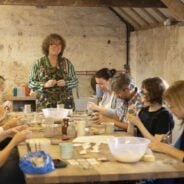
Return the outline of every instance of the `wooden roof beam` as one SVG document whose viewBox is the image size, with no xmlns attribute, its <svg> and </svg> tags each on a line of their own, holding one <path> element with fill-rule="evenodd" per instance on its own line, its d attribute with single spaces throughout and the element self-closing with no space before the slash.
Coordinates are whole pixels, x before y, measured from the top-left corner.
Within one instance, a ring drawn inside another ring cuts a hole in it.
<svg viewBox="0 0 184 184">
<path fill-rule="evenodd" d="M 137 28 L 138 26 L 138 28 L 141 27 L 141 24 L 137 21 L 133 18 L 135 17 L 133 17 L 126 12 L 126 11 L 121 8 L 118 9 L 123 13 L 123 17 L 126 19 L 127 17 L 132 23 L 133 21 L 134 26 L 135 24 Z"/>
<path fill-rule="evenodd" d="M 174 18 L 179 21 L 184 21 L 184 3 L 180 0 L 161 0 L 168 8 L 169 11 Z"/>
<path fill-rule="evenodd" d="M 159 22 L 150 12 L 143 8 L 142 11 L 146 14 L 147 14 L 148 17 L 155 23 L 159 23 Z"/>
<path fill-rule="evenodd" d="M 163 20 L 167 19 L 167 18 L 159 9 L 155 8 L 153 8 L 153 11 L 157 13 Z"/>
<path fill-rule="evenodd" d="M 163 8 L 166 6 L 159 0 L 0 0 L 0 5 L 17 5 L 36 6 L 62 6 L 81 7 L 110 7 L 108 6 L 117 7 L 130 7 L 145 8 L 152 7 Z"/>
<path fill-rule="evenodd" d="M 137 11 L 132 8 L 129 9 L 140 19 L 145 23 L 143 24 L 149 25 L 149 22 L 140 14 L 136 12 Z"/>
</svg>

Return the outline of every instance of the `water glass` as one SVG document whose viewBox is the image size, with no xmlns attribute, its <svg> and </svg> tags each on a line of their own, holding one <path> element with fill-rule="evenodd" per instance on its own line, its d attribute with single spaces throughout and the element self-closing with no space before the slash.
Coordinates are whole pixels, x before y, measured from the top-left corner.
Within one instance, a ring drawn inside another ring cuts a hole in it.
<svg viewBox="0 0 184 184">
<path fill-rule="evenodd" d="M 59 144 L 60 150 L 60 154 L 62 159 L 71 159 L 73 155 L 73 144 L 71 143 L 63 142 L 65 143 L 61 143 Z"/>
</svg>

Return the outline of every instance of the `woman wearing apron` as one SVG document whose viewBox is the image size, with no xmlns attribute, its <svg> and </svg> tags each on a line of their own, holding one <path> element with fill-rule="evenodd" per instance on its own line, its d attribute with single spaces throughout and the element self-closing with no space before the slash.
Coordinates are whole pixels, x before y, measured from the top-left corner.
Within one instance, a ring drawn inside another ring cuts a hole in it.
<svg viewBox="0 0 184 184">
<path fill-rule="evenodd" d="M 65 41 L 60 35 L 56 34 L 49 34 L 45 39 L 42 44 L 42 49 L 44 56 L 37 60 L 33 66 L 29 79 L 29 87 L 36 93 L 37 103 L 37 110 L 41 110 L 43 108 L 55 107 L 59 104 L 64 104 L 64 108 L 74 108 L 74 104 L 72 92 L 72 89 L 78 86 L 78 79 L 77 79 L 73 64 L 66 58 L 62 57 L 65 46 Z"/>
<path fill-rule="evenodd" d="M 122 102 L 122 100 L 117 98 L 113 92 L 111 91 L 110 86 L 110 80 L 114 75 L 116 72 L 116 70 L 114 69 L 109 70 L 108 68 L 102 68 L 102 69 L 96 72 L 95 76 L 96 84 L 102 89 L 103 93 L 102 99 L 99 103 L 99 105 L 97 105 L 91 102 L 89 102 L 88 107 L 89 109 L 94 111 L 98 111 L 98 112 L 110 117 L 113 116 L 118 116 L 117 112 L 117 108 L 121 106 L 120 105 Z"/>
</svg>

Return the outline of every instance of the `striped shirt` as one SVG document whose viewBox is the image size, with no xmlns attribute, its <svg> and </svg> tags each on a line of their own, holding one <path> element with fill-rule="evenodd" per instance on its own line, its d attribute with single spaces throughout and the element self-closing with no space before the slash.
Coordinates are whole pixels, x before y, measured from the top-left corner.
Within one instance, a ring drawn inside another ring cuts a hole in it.
<svg viewBox="0 0 184 184">
<path fill-rule="evenodd" d="M 144 106 L 143 105 L 141 101 L 141 96 L 139 92 L 138 93 L 137 88 L 135 88 L 137 92 L 136 93 L 130 100 L 123 100 L 123 102 L 121 106 L 121 110 L 120 113 L 121 111 L 120 115 L 121 113 L 120 120 L 122 122 L 127 122 L 127 120 L 126 116 L 130 106 L 134 105 L 136 109 L 137 112 L 141 110 L 140 109 Z"/>
</svg>

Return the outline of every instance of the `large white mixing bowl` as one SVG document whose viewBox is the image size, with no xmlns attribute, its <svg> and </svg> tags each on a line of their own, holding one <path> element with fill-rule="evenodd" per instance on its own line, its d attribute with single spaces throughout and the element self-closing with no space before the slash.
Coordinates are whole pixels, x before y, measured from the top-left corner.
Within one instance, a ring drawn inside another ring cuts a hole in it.
<svg viewBox="0 0 184 184">
<path fill-rule="evenodd" d="M 145 138 L 135 137 L 113 137 L 108 140 L 108 145 L 111 152 L 115 159 L 121 162 L 135 162 L 139 161 L 142 157 L 144 155 L 149 143 L 151 141 Z"/>
</svg>

